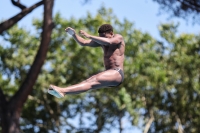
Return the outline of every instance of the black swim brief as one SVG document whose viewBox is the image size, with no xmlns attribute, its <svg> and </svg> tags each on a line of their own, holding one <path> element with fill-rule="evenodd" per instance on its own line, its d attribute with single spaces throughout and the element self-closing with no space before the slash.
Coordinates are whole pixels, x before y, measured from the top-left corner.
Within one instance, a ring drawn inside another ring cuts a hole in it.
<svg viewBox="0 0 200 133">
<path fill-rule="evenodd" d="M 108 86 L 111 87 L 115 87 L 121 85 L 121 84 L 124 80 L 124 72 L 119 68 L 115 68 L 112 70 L 115 70 L 119 72 L 122 78 L 121 83 L 117 84 L 119 85 L 113 86 Z"/>
</svg>

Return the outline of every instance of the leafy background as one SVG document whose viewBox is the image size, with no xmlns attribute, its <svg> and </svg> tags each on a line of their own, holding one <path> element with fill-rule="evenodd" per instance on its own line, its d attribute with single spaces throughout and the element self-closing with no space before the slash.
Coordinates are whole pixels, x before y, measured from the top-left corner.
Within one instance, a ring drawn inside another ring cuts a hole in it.
<svg viewBox="0 0 200 133">
<path fill-rule="evenodd" d="M 148 33 L 135 28 L 133 23 L 126 19 L 120 21 L 111 9 L 107 9 L 103 5 L 97 12 L 95 16 L 88 12 L 87 15 L 78 19 L 73 17 L 69 19 L 65 19 L 60 13 L 56 13 L 53 19 L 55 24 L 55 27 L 51 36 L 52 38 L 45 62 L 33 90 L 24 106 L 20 122 L 21 128 L 23 132 L 62 132 L 62 131 L 79 133 L 110 132 L 111 128 L 116 128 L 122 132 L 123 128 L 122 120 L 125 116 L 133 126 L 137 126 L 144 130 L 149 123 L 152 124 L 148 132 L 168 132 L 173 133 L 184 128 L 184 132 L 199 132 L 200 98 L 200 39 L 199 34 L 177 34 L 179 25 L 174 23 L 162 24 L 158 28 L 163 41 L 157 40 Z M 60 86 L 66 86 L 74 84 L 98 72 L 103 70 L 102 57 L 102 50 L 99 48 L 81 47 L 69 36 L 63 33 L 63 29 L 69 25 L 76 29 L 83 29 L 92 34 L 97 35 L 97 27 L 104 23 L 111 23 L 115 30 L 115 32 L 123 35 L 126 43 L 125 72 L 125 80 L 121 86 L 114 88 L 105 88 L 91 91 L 76 95 L 68 95 L 62 99 L 57 99 L 47 94 L 47 88 L 50 83 Z M 0 69 L 2 73 L 0 75 L 0 84 L 3 91 L 6 95 L 8 99 L 16 92 L 21 83 L 25 78 L 31 66 L 39 46 L 41 37 L 42 20 L 36 17 L 33 21 L 34 31 L 29 32 L 26 28 L 22 28 L 17 25 L 8 30 L 2 35 L 3 41 L 0 45 Z"/>
</svg>

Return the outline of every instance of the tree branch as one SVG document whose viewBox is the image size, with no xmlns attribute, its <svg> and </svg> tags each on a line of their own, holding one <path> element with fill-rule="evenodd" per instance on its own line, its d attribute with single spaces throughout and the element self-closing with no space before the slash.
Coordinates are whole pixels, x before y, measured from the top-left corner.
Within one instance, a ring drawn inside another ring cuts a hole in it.
<svg viewBox="0 0 200 133">
<path fill-rule="evenodd" d="M 20 88 L 16 93 L 11 99 L 10 101 L 12 105 L 13 106 L 18 107 L 16 108 L 21 109 L 26 100 L 27 100 L 28 96 L 31 92 L 39 74 L 42 66 L 46 58 L 47 53 L 49 44 L 50 44 L 52 30 L 53 28 L 52 16 L 52 12 L 54 1 L 55 0 L 44 0 L 44 5 L 43 30 L 42 34 L 41 43 L 38 51 L 34 61 L 28 73 L 26 78 L 22 84 Z"/>
<path fill-rule="evenodd" d="M 0 86 L 0 107 L 2 107 L 2 105 L 6 102 L 6 98 Z"/>
<path fill-rule="evenodd" d="M 11 1 L 13 5 L 18 7 L 22 10 L 26 8 L 26 6 L 22 5 L 19 0 L 16 2 L 15 0 L 11 0 Z"/>
<path fill-rule="evenodd" d="M 7 103 L 6 98 L 0 86 L 0 119 L 1 121 L 3 107 L 5 107 L 6 103 Z M 0 121 L 0 123 L 1 123 L 1 122 Z"/>
<path fill-rule="evenodd" d="M 200 5 L 197 5 L 199 4 L 194 1 L 183 1 L 183 3 L 182 1 L 183 5 L 185 5 L 191 8 L 191 9 L 197 11 L 195 12 L 200 12 Z"/>
<path fill-rule="evenodd" d="M 194 1 L 192 1 L 188 0 L 190 1 L 184 0 L 186 1 L 181 0 L 177 0 L 181 5 L 180 9 L 181 8 L 181 6 L 184 11 L 183 7 L 189 7 L 186 9 L 190 9 L 193 10 L 197 12 L 200 12 L 200 5 L 197 5 L 199 4 Z"/>
<path fill-rule="evenodd" d="M 83 3 L 83 5 L 88 3 L 92 0 L 83 0 L 82 5 Z"/>
<path fill-rule="evenodd" d="M 172 114 L 175 113 L 175 117 L 176 121 L 178 124 L 178 133 L 184 133 L 184 130 L 180 119 L 178 115 L 173 107 L 170 107 L 172 108 L 168 111 Z M 171 100 L 172 98 L 172 97 L 169 91 L 166 90 L 167 94 L 167 95 Z"/>
<path fill-rule="evenodd" d="M 154 120 L 153 110 L 151 108 L 149 114 L 150 112 L 150 118 L 145 126 L 144 131 L 143 133 L 147 133 L 150 128 L 150 127 Z"/>
<path fill-rule="evenodd" d="M 176 120 L 178 124 L 178 133 L 184 133 L 183 127 L 180 119 L 178 115 L 176 115 Z"/>
<path fill-rule="evenodd" d="M 38 7 L 44 3 L 45 2 L 41 1 L 37 3 L 30 7 L 25 9 L 21 12 L 8 20 L 7 20 L 0 24 L 0 33 L 1 35 L 3 31 L 7 30 L 19 21 L 25 16 L 29 13 L 33 11 L 34 9 Z"/>
</svg>

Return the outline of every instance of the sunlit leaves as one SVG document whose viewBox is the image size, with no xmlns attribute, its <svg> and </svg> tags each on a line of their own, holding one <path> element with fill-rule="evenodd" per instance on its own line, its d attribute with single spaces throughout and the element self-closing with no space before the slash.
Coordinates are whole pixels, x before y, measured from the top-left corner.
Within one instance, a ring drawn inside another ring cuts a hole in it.
<svg viewBox="0 0 200 133">
<path fill-rule="evenodd" d="M 170 24 L 162 24 L 159 28 L 161 36 L 166 40 L 165 44 L 153 38 L 150 34 L 142 32 L 134 28 L 134 24 L 125 19 L 121 22 L 112 12 L 112 10 L 101 7 L 94 17 L 89 12 L 84 17 L 77 19 L 73 17 L 69 19 L 65 19 L 58 12 L 54 17 L 55 27 L 51 36 L 52 38 L 48 51 L 47 57 L 33 90 L 29 97 L 28 101 L 24 107 L 21 122 L 21 126 L 23 130 L 33 132 L 36 127 L 39 132 L 49 132 L 47 131 L 58 132 L 65 127 L 68 132 L 73 131 L 86 132 L 110 131 L 110 128 L 118 128 L 121 123 L 122 118 L 126 118 L 128 122 L 135 126 L 143 125 L 143 128 L 151 116 L 149 112 L 153 111 L 154 119 L 149 132 L 177 132 L 177 120 L 179 119 L 186 132 L 198 132 L 199 128 L 199 113 L 200 106 L 199 102 L 200 98 L 200 39 L 199 35 L 187 34 L 183 34 L 177 35 L 178 25 Z M 104 70 L 103 65 L 103 55 L 101 47 L 95 48 L 79 46 L 70 35 L 65 32 L 65 28 L 69 26 L 75 29 L 77 34 L 82 29 L 93 35 L 97 35 L 97 28 L 104 23 L 111 23 L 114 28 L 114 33 L 120 33 L 124 38 L 126 45 L 124 67 L 125 79 L 123 83 L 118 87 L 95 90 L 76 95 L 67 95 L 62 99 L 57 99 L 46 93 L 47 89 L 50 84 L 54 84 L 63 87 L 78 83 L 96 73 Z M 36 32 L 31 33 L 25 29 L 16 26 L 9 30 L 3 36 L 5 44 L 0 44 L 0 69 L 2 72 L 0 76 L 0 85 L 8 98 L 14 94 L 27 74 L 31 66 L 40 43 L 40 35 L 42 23 L 41 19 L 34 19 L 33 24 Z M 84 121 L 88 122 L 87 126 Z M 76 119 L 76 122 L 71 122 Z M 30 124 L 27 127 L 26 123 Z"/>
</svg>

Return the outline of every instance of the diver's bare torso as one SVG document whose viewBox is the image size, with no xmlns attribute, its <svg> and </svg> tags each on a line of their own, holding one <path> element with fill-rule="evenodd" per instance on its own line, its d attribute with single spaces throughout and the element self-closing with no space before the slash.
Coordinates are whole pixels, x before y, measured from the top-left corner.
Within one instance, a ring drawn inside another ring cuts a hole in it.
<svg viewBox="0 0 200 133">
<path fill-rule="evenodd" d="M 124 54 L 125 48 L 125 44 L 123 40 L 120 44 L 114 45 L 105 46 L 103 45 L 101 46 L 104 52 L 104 65 L 106 70 L 110 69 L 119 68 L 123 70 Z"/>
</svg>

